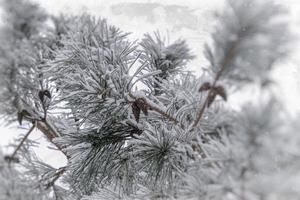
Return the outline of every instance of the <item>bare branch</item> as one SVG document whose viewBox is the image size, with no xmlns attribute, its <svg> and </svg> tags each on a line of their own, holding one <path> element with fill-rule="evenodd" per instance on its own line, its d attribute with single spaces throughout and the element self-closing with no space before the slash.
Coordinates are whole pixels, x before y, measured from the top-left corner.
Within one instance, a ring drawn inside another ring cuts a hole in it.
<svg viewBox="0 0 300 200">
<path fill-rule="evenodd" d="M 207 106 L 209 102 L 209 98 L 212 94 L 214 92 L 213 88 L 215 88 L 218 80 L 219 80 L 223 73 L 226 67 L 230 62 L 234 56 L 236 49 L 240 41 L 240 38 L 238 38 L 232 45 L 229 50 L 227 54 L 224 58 L 220 66 L 220 69 L 218 73 L 217 73 L 213 83 L 209 90 L 208 94 L 202 106 L 199 110 L 197 114 L 197 116 L 192 126 L 192 129 L 197 126 L 202 117 Z"/>
<path fill-rule="evenodd" d="M 18 151 L 21 147 L 30 134 L 34 129 L 36 126 L 35 122 L 25 135 L 24 137 L 19 144 L 15 150 L 10 157 L 11 160 L 13 160 Z"/>
</svg>

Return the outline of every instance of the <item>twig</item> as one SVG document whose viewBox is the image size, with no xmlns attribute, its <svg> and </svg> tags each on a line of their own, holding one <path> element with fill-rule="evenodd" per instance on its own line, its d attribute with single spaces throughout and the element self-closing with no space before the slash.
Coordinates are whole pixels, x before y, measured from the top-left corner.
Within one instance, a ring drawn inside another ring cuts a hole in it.
<svg viewBox="0 0 300 200">
<path fill-rule="evenodd" d="M 42 104 L 42 106 L 44 114 L 44 119 L 46 122 L 47 114 L 47 110 L 45 105 L 45 101 L 43 101 Z"/>
<path fill-rule="evenodd" d="M 37 128 L 46 136 L 49 141 L 53 144 L 68 158 L 70 157 L 65 153 L 67 152 L 63 151 L 63 146 L 61 146 L 53 142 L 53 139 L 59 136 L 56 132 L 47 121 L 37 121 Z"/>
<path fill-rule="evenodd" d="M 51 188 L 49 187 L 54 186 L 55 182 L 63 175 L 66 170 L 66 167 L 61 167 L 61 169 L 60 167 L 54 175 L 54 177 L 52 181 L 51 181 L 46 185 L 46 189 Z"/>
<path fill-rule="evenodd" d="M 26 106 L 26 111 L 31 114 L 32 118 L 24 118 L 28 121 L 37 123 L 36 124 L 36 128 L 42 132 L 50 142 L 54 145 L 68 158 L 69 158 L 66 153 L 63 149 L 64 147 L 53 142 L 53 139 L 60 136 L 59 132 L 53 127 L 49 121 L 37 113 L 32 109 L 30 105 L 26 104 L 26 102 L 24 102 Z"/>
<path fill-rule="evenodd" d="M 236 49 L 239 43 L 239 39 L 233 43 L 227 54 L 224 58 L 223 62 L 221 63 L 221 67 L 218 73 L 217 73 L 213 83 L 211 87 L 208 92 L 207 96 L 202 106 L 199 111 L 198 110 L 197 116 L 190 130 L 188 131 L 191 131 L 197 126 L 201 119 L 207 106 L 209 101 L 209 97 L 213 94 L 213 87 L 214 89 L 216 85 L 218 80 L 219 80 L 224 71 L 226 67 L 232 59 L 234 55 Z M 207 156 L 204 151 L 201 145 L 199 144 L 198 143 L 197 147 L 200 154 L 202 158 L 206 158 Z"/>
<path fill-rule="evenodd" d="M 18 151 L 21 147 L 30 134 L 34 129 L 36 125 L 34 124 L 36 123 L 34 123 L 31 128 L 30 128 L 26 134 L 17 147 L 10 157 L 12 161 L 13 159 L 17 153 Z"/>
<path fill-rule="evenodd" d="M 224 71 L 226 67 L 232 59 L 234 55 L 236 49 L 239 43 L 239 39 L 235 41 L 230 48 L 227 54 L 224 58 L 223 62 L 221 63 L 221 67 L 219 72 L 217 73 L 213 83 L 204 102 L 204 103 L 200 109 L 197 114 L 197 116 L 192 126 L 192 129 L 196 127 L 201 119 L 204 113 L 205 109 L 207 106 L 209 99 L 209 98 L 212 94 L 214 92 L 213 89 L 215 87 L 217 82 L 220 78 Z"/>
</svg>

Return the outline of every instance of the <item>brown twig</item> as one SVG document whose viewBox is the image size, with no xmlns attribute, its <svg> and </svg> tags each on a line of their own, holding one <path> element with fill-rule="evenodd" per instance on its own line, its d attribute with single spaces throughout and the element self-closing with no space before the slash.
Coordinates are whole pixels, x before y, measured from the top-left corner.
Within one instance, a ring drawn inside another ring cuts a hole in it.
<svg viewBox="0 0 300 200">
<path fill-rule="evenodd" d="M 210 96 L 213 95 L 214 89 L 215 88 L 217 83 L 224 71 L 226 67 L 232 59 L 234 55 L 236 49 L 239 43 L 239 39 L 233 43 L 227 54 L 221 64 L 221 67 L 218 73 L 217 73 L 212 85 L 209 90 L 206 98 L 202 106 L 199 110 L 197 114 L 197 116 L 193 124 L 191 129 L 188 131 L 191 131 L 197 126 L 201 119 L 203 115 L 205 110 L 208 106 Z M 201 156 L 202 158 L 206 158 L 207 156 L 204 151 L 201 145 L 199 144 L 197 144 L 197 150 Z"/>
<path fill-rule="evenodd" d="M 228 52 L 224 58 L 220 66 L 220 71 L 217 73 L 213 83 L 203 104 L 199 111 L 198 110 L 197 116 L 192 126 L 192 129 L 196 127 L 201 119 L 208 104 L 209 98 L 212 94 L 214 92 L 213 88 L 216 86 L 217 82 L 220 78 L 224 71 L 226 67 L 232 59 L 234 56 L 235 51 L 239 43 L 239 39 L 233 43 Z"/>
<path fill-rule="evenodd" d="M 33 108 L 24 101 L 23 101 L 21 105 L 19 105 L 19 101 L 16 101 L 16 106 L 19 110 L 26 111 L 26 113 L 28 113 L 25 118 L 23 119 L 35 124 L 36 128 L 43 133 L 46 138 L 54 145 L 68 158 L 69 158 L 66 153 L 63 149 L 64 147 L 61 145 L 59 145 L 53 141 L 53 139 L 60 136 L 60 135 L 51 124 L 50 122 L 49 124 L 48 118 L 45 118 L 45 117 L 47 113 L 45 115 L 46 108 L 44 111 L 44 116 L 42 116 L 36 112 Z M 42 94 L 50 98 L 49 95 L 45 94 Z M 39 94 L 40 101 L 41 100 L 42 102 L 42 100 Z"/>
<path fill-rule="evenodd" d="M 18 145 L 10 157 L 11 160 L 13 160 L 18 151 L 21 147 L 30 134 L 34 129 L 36 125 L 34 123 L 32 126 L 28 131 L 24 137 Z"/>
<path fill-rule="evenodd" d="M 68 157 L 65 151 L 63 151 L 63 146 L 57 144 L 53 142 L 53 139 L 57 137 L 59 137 L 59 133 L 51 126 L 47 120 L 47 119 L 40 117 L 36 114 L 35 113 L 30 107 L 27 107 L 26 110 L 33 117 L 29 118 L 24 118 L 27 120 L 31 122 L 35 123 L 36 128 L 42 132 L 50 142 L 54 145 L 64 154 Z"/>
<path fill-rule="evenodd" d="M 37 128 L 45 135 L 47 139 L 59 149 L 62 153 L 66 155 L 67 159 L 68 157 L 65 151 L 63 151 L 63 147 L 53 142 L 53 139 L 57 137 L 58 137 L 58 135 L 49 124 L 48 122 L 44 120 L 45 121 L 37 121 Z"/>
</svg>

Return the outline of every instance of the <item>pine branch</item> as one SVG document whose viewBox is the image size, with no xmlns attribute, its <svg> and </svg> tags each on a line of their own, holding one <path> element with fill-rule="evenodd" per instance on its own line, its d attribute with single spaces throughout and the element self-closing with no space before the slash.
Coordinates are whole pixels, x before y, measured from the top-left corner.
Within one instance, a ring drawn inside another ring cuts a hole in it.
<svg viewBox="0 0 300 200">
<path fill-rule="evenodd" d="M 176 125 L 178 125 L 182 128 L 184 128 L 184 125 L 180 123 L 177 119 L 165 112 L 159 108 L 154 106 L 148 102 L 147 101 L 145 98 L 141 98 L 145 104 L 146 104 L 149 109 L 154 111 L 158 113 L 164 117 L 171 121 Z M 134 99 L 140 99 L 136 97 L 131 93 L 131 92 L 129 92 L 129 96 Z"/>
</svg>

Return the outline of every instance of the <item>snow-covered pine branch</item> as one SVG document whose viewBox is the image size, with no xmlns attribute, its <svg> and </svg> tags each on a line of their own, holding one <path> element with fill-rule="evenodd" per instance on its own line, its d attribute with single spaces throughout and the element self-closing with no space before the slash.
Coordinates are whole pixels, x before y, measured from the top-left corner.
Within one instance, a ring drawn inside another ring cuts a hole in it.
<svg viewBox="0 0 300 200">
<path fill-rule="evenodd" d="M 23 130 L 32 127 L 15 143 L 13 155 L 0 155 L 0 198 L 10 200 L 21 199 L 73 199 L 84 200 L 107 199 L 220 199 L 226 200 L 288 198 L 297 199 L 300 192 L 292 186 L 299 179 L 298 170 L 299 149 L 297 145 L 300 140 L 294 133 L 297 128 L 297 122 L 288 122 L 276 97 L 262 98 L 255 104 L 246 103 L 240 109 L 233 109 L 226 102 L 232 94 L 230 88 L 244 89 L 241 85 L 264 82 L 277 61 L 286 57 L 290 36 L 288 25 L 281 17 L 285 10 L 270 1 L 228 0 L 222 13 L 217 15 L 218 22 L 205 49 L 204 55 L 210 63 L 199 77 L 187 71 L 186 64 L 195 57 L 183 39 L 168 43 L 158 33 L 145 35 L 141 41 L 130 41 L 129 34 L 110 24 L 106 19 L 93 17 L 87 14 L 80 16 L 50 16 L 33 4 L 20 0 L 6 0 L 4 6 L 7 12 L 7 25 L 0 30 L 3 37 L 0 57 L 1 71 L 0 106 L 2 115 L 7 123 L 19 122 Z M 34 128 L 39 129 L 50 142 L 66 155 L 67 165 L 57 169 L 39 160 L 31 147 L 38 145 L 27 137 Z M 293 147 L 288 149 L 286 142 Z"/>
</svg>

